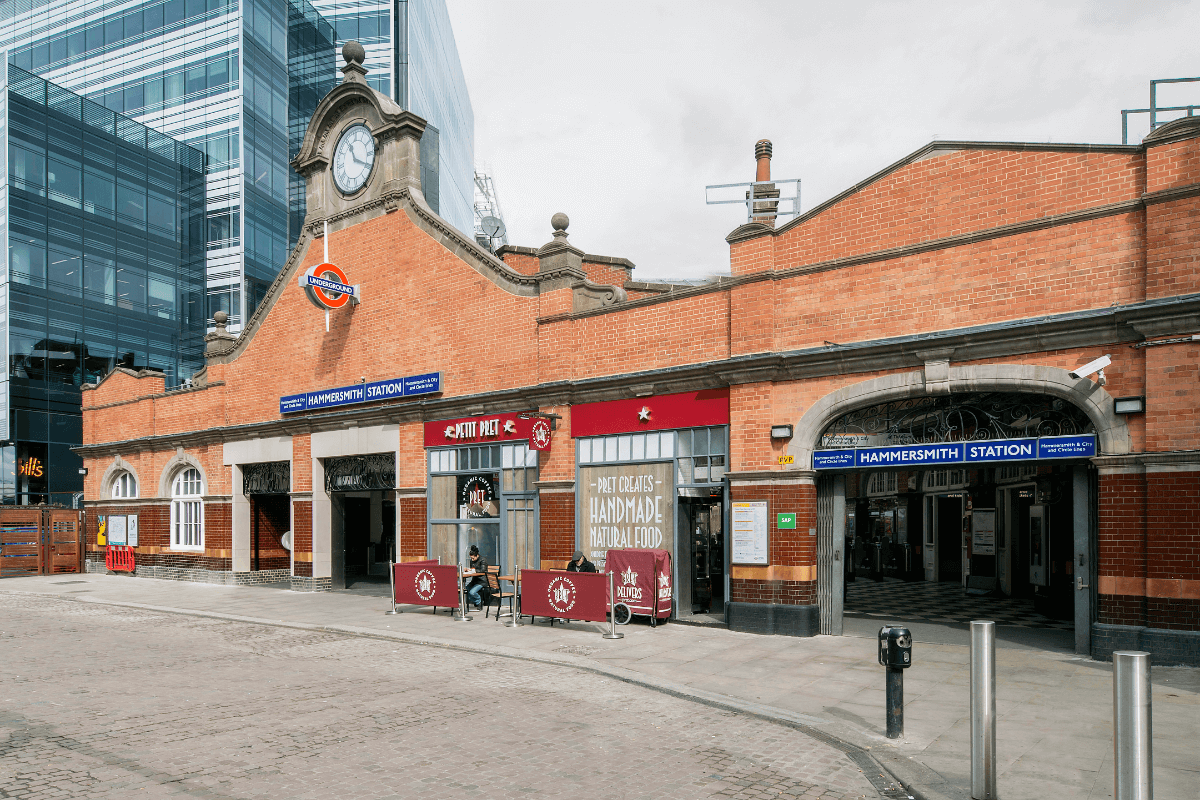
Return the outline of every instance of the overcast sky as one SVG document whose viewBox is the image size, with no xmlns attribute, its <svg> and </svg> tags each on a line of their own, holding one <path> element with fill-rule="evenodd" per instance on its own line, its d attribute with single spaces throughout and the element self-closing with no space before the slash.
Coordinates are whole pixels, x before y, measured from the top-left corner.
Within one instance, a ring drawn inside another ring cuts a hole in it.
<svg viewBox="0 0 1200 800">
<path fill-rule="evenodd" d="M 1150 79 L 1200 76 L 1195 34 L 1200 30 L 1200 2 L 1101 2 L 881 3 L 723 2 L 447 0 L 474 109 L 476 159 L 493 173 L 512 244 L 538 247 L 551 239 L 550 216 L 559 210 L 569 214 L 571 242 L 588 253 L 626 257 L 636 263 L 635 279 L 700 277 L 729 270 L 725 235 L 744 220 L 744 206 L 705 206 L 705 185 L 753 180 L 753 144 L 762 137 L 774 141 L 773 177 L 802 179 L 802 210 L 807 210 L 936 138 L 999 141 L 1120 143 L 1120 109 L 1147 106 Z M 1160 89 L 1160 104 L 1200 103 L 1200 83 Z M 1131 142 L 1148 132 L 1142 120 Z"/>
</svg>

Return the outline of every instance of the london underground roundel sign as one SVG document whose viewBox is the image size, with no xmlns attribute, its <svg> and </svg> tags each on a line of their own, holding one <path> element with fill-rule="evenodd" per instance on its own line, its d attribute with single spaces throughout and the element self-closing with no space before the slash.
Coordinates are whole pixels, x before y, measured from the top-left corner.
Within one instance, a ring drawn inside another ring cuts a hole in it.
<svg viewBox="0 0 1200 800">
<path fill-rule="evenodd" d="M 331 263 L 324 263 L 309 269 L 299 277 L 299 284 L 305 291 L 309 299 L 314 305 L 323 310 L 342 308 L 348 304 L 357 304 L 361 298 L 359 285 L 350 285 L 347 276 L 341 268 Z"/>
</svg>

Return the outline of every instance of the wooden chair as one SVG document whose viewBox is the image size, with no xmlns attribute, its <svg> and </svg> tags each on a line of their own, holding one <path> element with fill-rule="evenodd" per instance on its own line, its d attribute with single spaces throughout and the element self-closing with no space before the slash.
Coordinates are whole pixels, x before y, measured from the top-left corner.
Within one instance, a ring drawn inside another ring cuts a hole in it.
<svg viewBox="0 0 1200 800">
<path fill-rule="evenodd" d="M 499 579 L 499 566 L 490 566 L 487 570 L 486 578 L 489 595 L 487 610 L 485 613 L 485 619 L 489 617 L 492 600 L 496 600 L 497 610 L 497 618 L 498 620 L 503 599 L 514 597 L 512 591 L 506 592 L 502 590 Z"/>
</svg>

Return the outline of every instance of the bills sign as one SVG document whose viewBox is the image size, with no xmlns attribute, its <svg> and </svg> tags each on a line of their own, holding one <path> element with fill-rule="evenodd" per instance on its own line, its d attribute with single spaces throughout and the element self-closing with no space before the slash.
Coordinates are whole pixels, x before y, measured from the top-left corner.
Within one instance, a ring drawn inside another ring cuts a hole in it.
<svg viewBox="0 0 1200 800">
<path fill-rule="evenodd" d="M 997 462 L 1092 457 L 1096 455 L 1096 442 L 1094 434 L 1082 435 L 975 441 L 880 447 L 869 447 L 813 451 L 813 469 L 885 468 L 890 467 L 915 467 L 933 465 Z"/>
<path fill-rule="evenodd" d="M 341 308 L 348 304 L 358 304 L 361 299 L 361 288 L 357 285 L 349 285 L 347 276 L 339 267 L 330 263 L 324 263 L 310 268 L 299 276 L 299 286 L 304 289 L 309 300 L 319 309 L 326 310 Z"/>
<path fill-rule="evenodd" d="M 288 413 L 315 410 L 397 398 L 437 393 L 441 392 L 441 372 L 384 380 L 280 397 L 280 413 Z"/>
</svg>

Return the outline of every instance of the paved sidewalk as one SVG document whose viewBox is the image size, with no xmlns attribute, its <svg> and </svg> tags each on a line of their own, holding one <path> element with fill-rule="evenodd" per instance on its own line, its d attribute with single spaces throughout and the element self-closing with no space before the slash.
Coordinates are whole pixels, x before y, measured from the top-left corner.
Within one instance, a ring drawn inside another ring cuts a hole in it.
<svg viewBox="0 0 1200 800">
<path fill-rule="evenodd" d="M 884 738 L 884 675 L 876 660 L 872 635 L 810 638 L 770 637 L 669 623 L 654 629 L 634 623 L 621 629 L 626 638 L 612 642 L 601 637 L 602 626 L 593 624 L 539 625 L 509 629 L 476 613 L 472 622 L 454 622 L 446 614 L 408 608 L 398 616 L 387 616 L 387 598 L 349 592 L 307 594 L 271 589 L 207 585 L 103 575 L 60 575 L 3 580 L 0 591 L 37 592 L 93 602 L 133 604 L 299 626 L 313 626 L 576 666 L 700 700 L 774 718 L 863 747 L 920 795 L 926 798 L 969 798 L 969 665 L 967 648 L 959 644 L 928 644 L 921 639 L 942 638 L 934 625 L 915 625 L 914 666 L 906 672 L 906 737 L 894 742 Z M 997 649 L 999 790 L 1004 798 L 1104 798 L 1112 796 L 1111 666 L 1059 650 L 1047 650 L 1001 639 Z M 1193 798 L 1200 772 L 1194 745 L 1200 737 L 1200 671 L 1186 668 L 1153 668 L 1154 779 L 1157 798 Z M 870 628 L 857 624 L 851 628 L 869 634 Z"/>
</svg>

